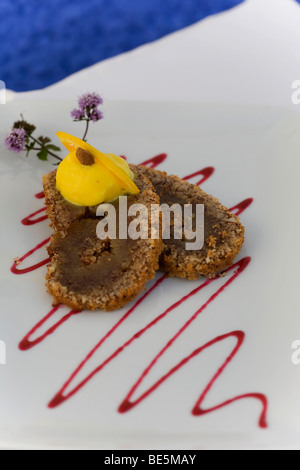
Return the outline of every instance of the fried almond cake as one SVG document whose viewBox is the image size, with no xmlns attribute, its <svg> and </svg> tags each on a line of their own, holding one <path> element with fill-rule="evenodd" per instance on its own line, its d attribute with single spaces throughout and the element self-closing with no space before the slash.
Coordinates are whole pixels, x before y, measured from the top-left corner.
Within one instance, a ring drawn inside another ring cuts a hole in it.
<svg viewBox="0 0 300 470">
<path fill-rule="evenodd" d="M 240 251 L 244 241 L 244 228 L 240 222 L 238 217 L 233 214 L 215 198 L 207 194 L 197 186 L 172 175 L 143 166 L 138 167 L 143 175 L 150 179 L 160 199 L 160 204 L 166 203 L 170 206 L 176 203 L 181 205 L 192 204 L 194 213 L 196 204 L 204 204 L 204 246 L 199 250 L 186 250 L 185 245 L 186 240 L 172 238 L 163 240 L 165 246 L 160 258 L 160 269 L 172 276 L 190 279 L 196 279 L 200 276 L 214 277 L 220 271 L 232 265 L 235 257 Z"/>
<path fill-rule="evenodd" d="M 233 214 L 215 198 L 207 194 L 198 187 L 173 175 L 143 166 L 128 165 L 123 159 L 111 154 L 103 154 L 85 142 L 67 134 L 57 133 L 70 152 L 60 164 L 58 169 L 44 176 L 43 181 L 47 211 L 54 232 L 48 250 L 50 261 L 46 278 L 48 291 L 53 295 L 55 303 L 63 303 L 76 310 L 85 309 L 94 310 L 98 308 L 109 311 L 120 308 L 137 296 L 159 268 L 169 275 L 193 280 L 201 276 L 213 277 L 221 271 L 232 265 L 243 244 L 244 238 L 244 228 L 237 217 Z M 151 217 L 154 206 L 162 210 L 162 205 L 171 208 L 175 203 L 181 215 L 189 205 L 192 228 L 188 233 L 188 219 L 180 216 L 180 229 L 184 228 L 183 235 L 175 236 L 175 219 L 168 221 L 169 238 L 163 237 L 162 219 L 158 216 L 156 228 Z M 103 201 L 114 207 L 116 226 L 116 236 L 98 237 L 97 231 L 99 220 L 97 208 Z M 142 220 L 147 236 L 142 238 L 133 238 L 127 235 L 134 217 L 128 215 L 128 209 L 134 204 L 140 204 L 147 210 Z M 197 237 L 196 225 L 204 234 L 204 243 L 192 247 L 187 245 L 187 234 Z M 197 220 L 199 204 L 204 205 L 204 218 L 199 226 Z M 121 199 L 124 195 L 127 203 L 125 220 L 122 214 Z M 120 235 L 119 229 L 126 226 L 126 237 Z"/>
</svg>

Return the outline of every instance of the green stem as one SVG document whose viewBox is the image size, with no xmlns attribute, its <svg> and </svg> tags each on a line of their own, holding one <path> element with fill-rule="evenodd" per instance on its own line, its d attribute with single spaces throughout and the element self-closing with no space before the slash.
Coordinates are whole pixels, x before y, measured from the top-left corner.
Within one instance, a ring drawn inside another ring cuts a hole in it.
<svg viewBox="0 0 300 470">
<path fill-rule="evenodd" d="M 40 148 L 34 148 L 34 147 L 29 150 L 40 150 L 45 147 L 42 145 L 41 144 L 38 140 L 31 135 L 28 137 L 33 140 L 36 144 L 40 145 Z M 62 158 L 61 158 L 48 149 L 47 150 L 48 154 L 60 161 L 62 161 Z"/>
<path fill-rule="evenodd" d="M 88 119 L 86 119 L 86 126 L 84 134 L 82 140 L 85 141 L 86 141 L 86 137 L 88 132 L 89 124 L 90 120 Z"/>
</svg>

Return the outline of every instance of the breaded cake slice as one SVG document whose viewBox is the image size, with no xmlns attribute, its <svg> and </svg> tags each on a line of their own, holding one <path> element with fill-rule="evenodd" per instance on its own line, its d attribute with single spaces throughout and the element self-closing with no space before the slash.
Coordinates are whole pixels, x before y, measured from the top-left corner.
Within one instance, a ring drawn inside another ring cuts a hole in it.
<svg viewBox="0 0 300 470">
<path fill-rule="evenodd" d="M 155 272 L 159 267 L 159 257 L 163 247 L 162 239 L 150 231 L 150 218 L 147 217 L 149 239 L 118 239 L 99 239 L 95 231 L 99 220 L 96 216 L 96 207 L 82 207 L 74 205 L 66 201 L 56 188 L 55 170 L 43 177 L 46 206 L 51 225 L 55 230 L 51 239 L 48 251 L 50 258 L 46 280 L 46 284 L 49 292 L 53 295 L 55 303 L 62 303 L 76 310 L 88 309 L 90 310 L 101 309 L 109 311 L 120 308 L 135 298 L 142 290 L 147 282 L 155 276 Z M 130 169 L 136 174 L 134 181 L 140 191 L 137 195 L 126 195 L 128 208 L 133 204 L 143 204 L 150 212 L 152 204 L 159 204 L 159 199 L 149 179 L 143 175 L 139 169 L 131 164 Z M 119 198 L 113 202 L 118 220 Z M 132 220 L 128 216 L 127 225 Z"/>
<path fill-rule="evenodd" d="M 176 203 L 181 205 L 192 204 L 194 214 L 195 204 L 204 204 L 204 246 L 199 250 L 186 250 L 186 239 L 175 239 L 173 235 L 168 239 L 163 240 L 165 246 L 160 258 L 160 269 L 164 271 L 169 275 L 193 280 L 201 276 L 213 277 L 219 272 L 232 265 L 236 256 L 240 251 L 244 241 L 244 229 L 238 217 L 233 214 L 215 198 L 207 194 L 199 187 L 172 175 L 150 168 L 140 166 L 143 175 L 150 179 L 159 198 L 161 204 L 166 203 L 170 206 Z"/>
</svg>

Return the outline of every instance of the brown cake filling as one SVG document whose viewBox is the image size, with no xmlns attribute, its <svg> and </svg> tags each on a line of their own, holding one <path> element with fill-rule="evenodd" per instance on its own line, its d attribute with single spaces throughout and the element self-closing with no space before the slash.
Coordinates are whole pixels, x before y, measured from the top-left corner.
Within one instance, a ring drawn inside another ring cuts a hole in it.
<svg viewBox="0 0 300 470">
<path fill-rule="evenodd" d="M 228 220 L 221 220 L 214 215 L 212 215 L 208 207 L 204 206 L 204 238 L 205 242 L 203 248 L 200 250 L 192 250 L 195 254 L 202 252 L 203 254 L 212 248 L 223 243 L 228 231 L 233 229 L 237 224 L 236 219 Z M 192 228 L 195 232 L 197 222 L 196 217 L 196 204 L 205 204 L 200 199 L 196 200 L 192 198 L 187 201 L 175 193 L 168 192 L 168 188 L 158 184 L 154 187 L 160 198 L 160 204 L 166 204 L 170 206 L 174 204 L 180 204 L 183 213 L 185 204 L 191 204 L 192 208 Z M 165 249 L 165 253 L 168 253 L 168 247 L 175 244 L 179 250 L 185 251 L 186 241 L 193 242 L 196 238 L 187 240 L 184 236 L 184 230 L 183 233 L 183 237 L 180 239 L 174 237 L 174 227 L 172 224 L 170 228 L 171 234 L 171 239 L 164 239 Z"/>
<path fill-rule="evenodd" d="M 53 240 L 51 247 L 52 252 L 58 255 L 59 262 L 57 268 L 56 278 L 61 284 L 78 293 L 82 293 L 88 294 L 98 287 L 102 287 L 114 284 L 118 278 L 122 277 L 125 271 L 129 268 L 134 255 L 134 249 L 135 245 L 133 241 L 129 239 L 123 240 L 100 240 L 96 234 L 97 219 L 83 219 L 73 223 L 70 227 L 67 235 L 63 238 L 59 236 Z"/>
</svg>

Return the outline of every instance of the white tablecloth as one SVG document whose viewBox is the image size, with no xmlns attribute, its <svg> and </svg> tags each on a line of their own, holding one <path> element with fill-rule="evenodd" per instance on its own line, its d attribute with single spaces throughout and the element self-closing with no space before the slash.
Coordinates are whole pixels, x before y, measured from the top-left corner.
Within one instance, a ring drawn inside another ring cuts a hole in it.
<svg viewBox="0 0 300 470">
<path fill-rule="evenodd" d="M 300 112 L 300 106 L 293 105 L 291 99 L 293 82 L 300 78 L 300 57 L 299 53 L 300 35 L 300 6 L 293 0 L 248 0 L 243 4 L 226 12 L 210 17 L 191 26 L 157 41 L 138 48 L 132 51 L 104 61 L 70 76 L 64 80 L 43 90 L 17 94 L 23 98 L 59 98 L 63 97 L 74 98 L 86 91 L 98 91 L 104 99 L 131 100 L 160 100 L 232 103 L 292 107 Z"/>
</svg>

